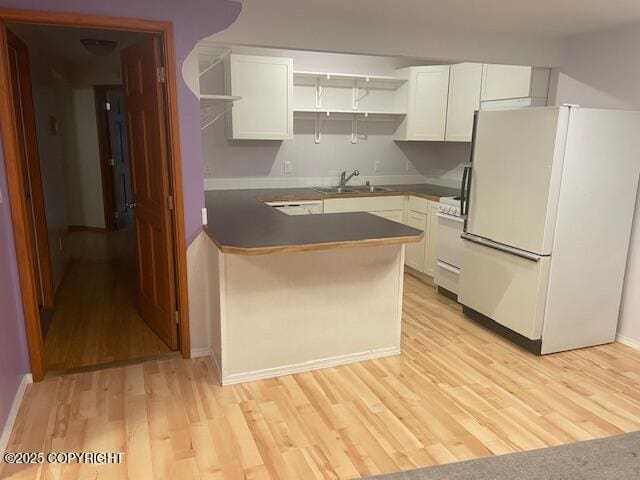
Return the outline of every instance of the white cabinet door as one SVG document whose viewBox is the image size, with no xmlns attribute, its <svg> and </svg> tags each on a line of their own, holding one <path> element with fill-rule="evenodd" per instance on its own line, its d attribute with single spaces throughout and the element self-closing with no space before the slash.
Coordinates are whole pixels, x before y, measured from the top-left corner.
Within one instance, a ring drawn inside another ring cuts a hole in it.
<svg viewBox="0 0 640 480">
<path fill-rule="evenodd" d="M 449 66 L 440 66 L 412 67 L 405 69 L 404 74 L 408 73 L 409 81 L 398 93 L 398 97 L 402 102 L 406 102 L 407 114 L 396 134 L 395 140 L 410 140 L 443 141 L 445 132 L 449 75 Z"/>
<path fill-rule="evenodd" d="M 470 142 L 472 137 L 473 117 L 474 112 L 480 108 L 480 100 L 483 65 L 475 63 L 463 63 L 450 66 L 449 86 L 445 141 L 451 141 Z"/>
<path fill-rule="evenodd" d="M 293 88 L 293 59 L 287 58 L 231 54 L 229 60 L 228 79 L 231 95 L 242 96 L 241 100 L 236 101 L 231 111 L 228 136 L 233 139 L 282 140 L 292 138 L 293 132 L 293 106 L 292 102 Z"/>
<path fill-rule="evenodd" d="M 406 224 L 411 227 L 418 229 L 426 233 L 420 242 L 416 243 L 410 243 L 406 244 L 405 257 L 405 264 L 418 271 L 424 272 L 425 249 L 427 233 L 427 216 L 423 214 L 412 211 L 408 211 L 407 214 L 407 219 Z"/>
<path fill-rule="evenodd" d="M 349 198 L 334 198 L 324 200 L 324 213 L 364 212 L 401 211 L 403 208 L 404 200 L 404 196 L 375 196 L 371 197 Z"/>
<path fill-rule="evenodd" d="M 483 67 L 482 90 L 481 100 L 484 101 L 519 98 L 531 96 L 532 67 L 528 66 L 485 64 Z"/>
<path fill-rule="evenodd" d="M 429 201 L 429 211 L 427 220 L 428 224 L 427 233 L 427 239 L 425 245 L 425 262 L 424 273 L 432 277 L 435 276 L 437 266 L 438 222 L 437 211 L 438 213 L 438 203 Z"/>
</svg>

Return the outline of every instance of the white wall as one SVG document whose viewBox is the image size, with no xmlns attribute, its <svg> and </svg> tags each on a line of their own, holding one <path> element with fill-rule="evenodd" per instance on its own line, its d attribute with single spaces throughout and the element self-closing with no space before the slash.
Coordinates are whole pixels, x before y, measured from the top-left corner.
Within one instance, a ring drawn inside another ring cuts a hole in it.
<svg viewBox="0 0 640 480">
<path fill-rule="evenodd" d="M 33 30 L 12 26 L 12 30 L 27 44 L 30 60 L 37 138 L 47 225 L 50 254 L 55 288 L 59 286 L 65 270 L 68 256 L 65 250 L 67 233 L 67 219 L 66 184 L 64 166 L 69 153 L 65 144 L 65 135 L 72 135 L 73 125 L 65 121 L 70 110 L 71 92 L 68 80 L 68 64 L 43 53 L 43 42 Z M 52 132 L 50 123 L 53 118 L 58 123 L 58 133 Z"/>
<path fill-rule="evenodd" d="M 469 159 L 469 143 L 419 142 L 395 142 L 392 137 L 397 126 L 396 122 L 361 122 L 358 127 L 359 137 L 357 144 L 351 144 L 351 121 L 323 120 L 320 144 L 314 144 L 314 118 L 302 119 L 296 116 L 294 122 L 294 139 L 285 141 L 230 141 L 226 139 L 225 122 L 221 119 L 203 131 L 203 146 L 206 184 L 212 188 L 226 188 L 241 187 L 242 183 L 225 181 L 250 177 L 246 186 L 258 186 L 261 179 L 290 179 L 293 183 L 289 186 L 301 186 L 308 183 L 299 183 L 303 179 L 319 185 L 333 180 L 341 171 L 359 169 L 361 176 L 353 181 L 363 183 L 366 178 L 375 183 L 406 183 L 427 181 L 458 187 L 461 175 L 461 164 Z M 394 75 L 396 69 L 415 63 L 399 58 L 234 47 L 234 53 L 292 57 L 296 70 L 303 70 L 380 75 Z M 393 110 L 394 91 L 375 91 L 362 101 L 376 102 L 362 108 Z M 221 67 L 202 78 L 200 88 L 203 93 L 222 93 L 224 88 Z M 351 89 L 329 89 L 323 104 L 329 108 L 332 99 L 336 107 L 349 108 L 351 97 Z M 294 104 L 307 109 L 313 101 L 313 87 L 294 87 Z M 285 161 L 291 164 L 291 174 L 284 174 Z"/>
<path fill-rule="evenodd" d="M 67 157 L 66 169 L 67 175 L 67 185 L 68 219 L 69 225 L 77 225 L 104 228 L 105 224 L 100 161 L 95 102 L 93 85 L 120 84 L 119 57 L 116 53 L 106 57 L 74 64 L 72 75 L 73 119 L 75 126 L 75 136 L 66 140 L 74 153 Z"/>
<path fill-rule="evenodd" d="M 624 109 L 640 109 L 640 60 L 638 56 L 638 46 L 640 46 L 640 24 L 571 37 L 567 41 L 564 66 L 555 72 L 554 84 L 556 104 L 571 103 L 592 107 Z M 620 336 L 640 346 L 640 266 L 640 208 L 636 207 L 623 299 L 619 332 Z"/>
<path fill-rule="evenodd" d="M 421 17 L 414 21 L 389 21 L 389 16 L 365 8 L 355 11 L 346 7 L 347 12 L 339 12 L 319 2 L 314 3 L 277 0 L 244 0 L 242 10 L 237 21 L 225 30 L 209 38 L 230 44 L 258 45 L 281 48 L 397 56 L 448 61 L 454 60 L 520 64 L 542 66 L 557 66 L 562 64 L 563 41 L 561 37 L 546 37 L 518 33 L 518 26 L 514 23 L 512 34 L 482 32 L 477 30 L 425 27 Z M 393 2 L 388 2 L 388 9 L 394 8 Z"/>
</svg>

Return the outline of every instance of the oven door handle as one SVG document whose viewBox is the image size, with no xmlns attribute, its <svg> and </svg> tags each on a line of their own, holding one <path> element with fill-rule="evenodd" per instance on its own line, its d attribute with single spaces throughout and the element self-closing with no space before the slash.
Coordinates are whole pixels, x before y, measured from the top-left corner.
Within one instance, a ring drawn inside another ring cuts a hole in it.
<svg viewBox="0 0 640 480">
<path fill-rule="evenodd" d="M 437 261 L 437 267 L 441 268 L 457 275 L 461 274 L 460 273 L 460 269 L 458 268 L 441 261 Z"/>
</svg>

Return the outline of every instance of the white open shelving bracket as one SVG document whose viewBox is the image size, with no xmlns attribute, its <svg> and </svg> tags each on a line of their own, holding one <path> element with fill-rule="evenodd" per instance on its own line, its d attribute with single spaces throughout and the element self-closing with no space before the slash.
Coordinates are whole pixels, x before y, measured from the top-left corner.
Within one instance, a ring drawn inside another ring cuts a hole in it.
<svg viewBox="0 0 640 480">
<path fill-rule="evenodd" d="M 230 111 L 233 107 L 234 102 L 243 98 L 239 96 L 221 95 L 212 95 L 200 94 L 201 110 L 201 130 L 204 130 L 214 123 L 220 118 Z M 219 104 L 224 104 L 226 105 L 223 111 L 209 118 L 209 112 L 212 110 L 213 106 Z"/>
<path fill-rule="evenodd" d="M 354 114 L 352 120 L 352 125 L 351 142 L 352 144 L 356 144 L 358 140 L 358 121 L 357 114 Z M 365 115 L 365 117 L 367 116 L 369 115 Z"/>
<path fill-rule="evenodd" d="M 199 76 L 201 77 L 210 71 L 223 61 L 223 60 L 231 54 L 231 49 L 228 49 L 216 57 L 214 59 L 211 64 L 199 72 Z"/>
</svg>

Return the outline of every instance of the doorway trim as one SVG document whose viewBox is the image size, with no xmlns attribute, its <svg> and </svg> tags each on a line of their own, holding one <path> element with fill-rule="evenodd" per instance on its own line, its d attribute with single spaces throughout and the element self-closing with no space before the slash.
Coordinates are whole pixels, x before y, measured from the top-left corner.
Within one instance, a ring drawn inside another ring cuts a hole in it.
<svg viewBox="0 0 640 480">
<path fill-rule="evenodd" d="M 177 86 L 172 23 L 106 16 L 8 9 L 0 9 L 0 124 L 12 217 L 28 347 L 33 378 L 36 382 L 44 379 L 45 369 L 44 345 L 40 327 L 33 259 L 26 242 L 28 215 L 23 189 L 20 181 L 17 127 L 13 117 L 7 34 L 7 23 L 15 23 L 134 31 L 161 35 L 163 43 L 166 69 L 167 135 L 169 154 L 170 185 L 175 207 L 172 211 L 174 236 L 176 291 L 176 300 L 179 316 L 180 350 L 183 358 L 190 358 L 189 312 L 188 305 L 186 243 L 177 97 Z"/>
<path fill-rule="evenodd" d="M 19 72 L 18 77 L 19 83 L 18 90 L 24 125 L 22 126 L 25 145 L 26 178 L 22 177 L 22 184 L 28 183 L 31 195 L 33 230 L 33 247 L 37 257 L 37 266 L 40 282 L 36 280 L 36 287 L 40 285 L 42 292 L 42 304 L 43 310 L 53 309 L 55 301 L 55 290 L 50 252 L 49 239 L 45 209 L 44 191 L 41 172 L 40 157 L 36 132 L 36 122 L 31 81 L 30 61 L 27 46 L 15 35 L 7 30 L 8 44 L 12 43 L 17 50 L 18 55 L 16 68 Z"/>
</svg>

